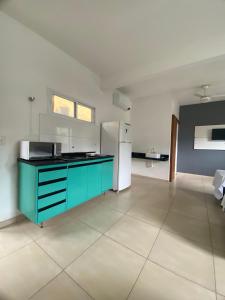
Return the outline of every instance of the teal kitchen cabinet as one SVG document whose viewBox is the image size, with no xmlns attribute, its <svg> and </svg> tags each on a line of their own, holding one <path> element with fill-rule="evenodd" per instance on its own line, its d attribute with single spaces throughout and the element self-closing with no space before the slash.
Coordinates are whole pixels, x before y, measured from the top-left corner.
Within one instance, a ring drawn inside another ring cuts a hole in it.
<svg viewBox="0 0 225 300">
<path fill-rule="evenodd" d="M 44 167 L 37 167 L 23 162 L 19 162 L 19 210 L 25 215 L 32 221 L 37 224 L 41 223 L 64 212 L 66 210 L 67 198 L 67 191 L 66 193 L 67 185 L 67 165 L 48 165 Z"/>
<path fill-rule="evenodd" d="M 112 189 L 113 183 L 113 161 L 109 161 L 102 164 L 101 175 L 101 192 L 105 192 L 110 189 Z"/>
<path fill-rule="evenodd" d="M 73 165 L 68 167 L 67 191 L 68 199 L 67 206 L 69 209 L 78 205 L 82 203 L 87 200 L 88 196 L 88 182 L 87 178 L 88 174 L 88 166 L 85 166 Z"/>
<path fill-rule="evenodd" d="M 90 199 L 99 195 L 102 193 L 101 190 L 101 176 L 102 164 L 105 164 L 103 163 L 97 163 L 88 166 L 88 173 L 87 177 L 88 183 L 88 191 L 87 195 L 88 199 Z"/>
<path fill-rule="evenodd" d="M 113 170 L 113 157 L 89 160 L 91 159 L 74 162 L 55 164 L 39 165 L 35 165 L 35 162 L 27 162 L 23 160 L 19 160 L 19 210 L 32 221 L 37 224 L 41 223 L 66 211 L 78 205 L 95 197 L 112 188 Z"/>
</svg>

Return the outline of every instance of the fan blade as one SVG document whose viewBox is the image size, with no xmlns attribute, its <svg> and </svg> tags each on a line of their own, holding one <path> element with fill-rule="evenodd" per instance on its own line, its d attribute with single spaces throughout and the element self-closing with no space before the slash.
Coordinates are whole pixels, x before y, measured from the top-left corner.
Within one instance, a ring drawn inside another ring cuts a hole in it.
<svg viewBox="0 0 225 300">
<path fill-rule="evenodd" d="M 200 98 L 204 97 L 202 96 L 204 95 L 197 93 L 193 95 Z"/>
</svg>

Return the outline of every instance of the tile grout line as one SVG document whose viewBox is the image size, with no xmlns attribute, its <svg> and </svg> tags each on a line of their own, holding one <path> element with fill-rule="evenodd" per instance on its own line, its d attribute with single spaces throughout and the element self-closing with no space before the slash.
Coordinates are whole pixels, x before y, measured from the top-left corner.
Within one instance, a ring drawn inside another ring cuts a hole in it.
<svg viewBox="0 0 225 300">
<path fill-rule="evenodd" d="M 148 259 L 150 255 L 152 250 L 154 247 L 159 236 L 162 229 L 162 225 L 163 226 L 168 215 L 170 210 L 170 208 L 172 205 L 174 198 L 172 197 L 173 200 L 171 201 L 171 205 L 170 205 L 167 213 L 162 224 L 161 225 L 158 233 L 151 248 L 147 257 L 137 277 L 126 299 L 127 300 L 128 300 L 131 294 L 135 287 L 137 282 L 140 277 L 142 272 L 143 272 L 144 268 L 149 260 L 150 259 Z"/>
<path fill-rule="evenodd" d="M 111 237 L 107 235 L 103 234 L 103 236 L 109 239 L 115 243 L 116 243 L 121 246 L 127 249 L 128 250 L 132 251 L 133 253 L 145 259 L 146 261 L 147 257 L 139 253 L 125 245 L 124 245 L 121 243 L 115 240 Z"/>
<path fill-rule="evenodd" d="M 158 227 L 152 224 L 139 219 L 129 215 L 127 213 L 131 208 L 125 212 L 117 211 L 110 207 L 107 209 L 119 212 L 123 215 L 108 228 L 104 233 L 100 232 L 96 229 L 83 221 L 77 217 L 77 221 L 81 222 L 97 232 L 101 235 L 90 245 L 76 258 L 69 264 L 63 268 L 38 244 L 38 239 L 33 238 L 26 234 L 30 239 L 25 245 L 1 258 L 4 258 L 20 250 L 30 244 L 35 243 L 52 261 L 58 265 L 61 270 L 55 277 L 50 280 L 42 287 L 32 295 L 29 299 L 31 298 L 42 289 L 61 274 L 64 272 L 71 280 L 75 283 L 89 296 L 94 299 L 91 295 L 89 295 L 87 291 L 81 286 L 66 272 L 66 268 L 67 268 L 97 242 L 101 238 L 104 236 L 110 239 L 121 246 L 126 248 L 145 259 L 145 261 L 140 271 L 138 276 L 131 289 L 126 299 L 128 299 L 134 288 L 147 262 L 149 261 L 172 273 L 173 273 L 177 276 L 196 284 L 203 288 L 208 290 L 212 292 L 212 291 L 201 285 L 172 271 L 151 260 L 149 257 L 152 250 L 156 243 L 160 233 L 164 230 L 163 227 L 170 212 L 173 204 L 175 200 L 175 196 L 173 196 L 171 203 L 168 209 L 164 219 L 160 227 Z M 109 236 L 105 235 L 109 230 L 125 216 L 138 220 L 139 222 L 143 222 L 160 230 L 159 231 L 150 250 L 147 258 L 138 253 L 122 244 L 114 240 Z M 207 208 L 208 223 L 210 226 L 208 211 L 208 207 L 205 200 L 206 209 Z M 215 279 L 215 271 L 214 256 L 213 254 L 214 277 Z M 93 208 L 102 204 L 98 203 L 94 205 L 93 204 Z M 211 243 L 212 245 L 212 240 L 211 229 L 210 231 Z M 71 220 L 67 224 L 74 221 L 71 216 Z M 215 292 L 217 292 L 216 287 L 216 279 L 215 282 Z M 55 225 L 52 227 L 56 227 L 59 225 Z"/>
<path fill-rule="evenodd" d="M 63 269 L 67 274 L 66 269 L 69 267 L 77 260 L 86 252 L 93 246 L 94 246 L 94 244 L 104 235 L 102 234 L 92 243 L 83 251 L 74 259 L 65 267 Z"/>
<path fill-rule="evenodd" d="M 5 258 L 14 254 L 27 246 L 32 243 L 33 243 L 33 242 L 32 238 L 31 240 L 27 242 L 22 246 L 5 255 L 4 254 L 1 258 L 0 256 L 0 261 Z"/>
<path fill-rule="evenodd" d="M 162 265 L 161 265 L 150 259 L 150 257 L 148 257 L 148 260 L 164 269 L 165 270 L 174 274 L 177 276 L 189 281 L 195 284 L 196 284 L 201 287 L 215 294 L 216 292 L 217 291 L 213 291 L 202 285 L 197 282 L 194 281 L 184 276 L 177 273 L 172 270 L 168 269 Z M 160 231 L 160 233 L 162 229 L 163 230 L 161 227 Z M 204 188 L 203 189 L 204 191 Z M 171 210 L 171 207 L 170 208 Z"/>
<path fill-rule="evenodd" d="M 138 253 L 122 244 L 117 241 L 116 241 L 104 234 L 108 231 L 118 222 L 122 219 L 121 218 L 127 215 L 126 212 L 121 214 L 123 215 L 114 223 L 109 227 L 105 233 L 100 232 L 96 229 L 83 221 L 78 217 L 79 221 L 90 227 L 92 229 L 100 233 L 101 235 L 97 240 L 86 249 L 76 258 L 67 266 L 64 269 L 65 271 L 75 283 L 77 283 L 67 272 L 65 269 L 67 268 L 80 257 L 92 246 L 103 236 L 108 238 L 119 245 L 131 251 L 135 254 L 145 259 L 145 263 L 144 263 L 136 280 L 130 292 L 127 297 L 129 297 L 130 294 L 144 267 L 148 260 L 148 256 L 147 258 Z M 151 249 L 152 249 L 159 234 L 161 230 L 162 229 L 153 225 L 155 228 L 159 229 L 159 231 L 153 244 L 149 252 L 150 254 Z M 164 219 L 165 222 L 167 216 L 169 212 L 169 208 Z M 170 207 L 172 204 L 174 199 L 171 197 L 173 199 L 171 202 Z M 151 226 L 151 224 L 144 222 L 145 223 Z M 132 216 L 129 216 L 128 214 L 128 216 L 132 218 Z M 114 209 L 108 208 L 112 210 Z M 102 203 L 98 204 L 101 205 L 101 204 Z M 87 292 L 86 289 L 85 291 Z"/>
<path fill-rule="evenodd" d="M 101 235 L 106 236 L 105 233 L 107 232 L 122 219 L 125 215 L 125 213 L 121 213 L 122 215 L 119 219 L 114 222 L 113 223 L 108 229 L 107 227 L 107 230 L 103 232 L 100 231 L 91 225 L 90 225 L 84 221 L 80 219 L 80 222 L 88 226 L 92 229 L 96 231 L 101 234 Z"/>
<path fill-rule="evenodd" d="M 214 276 L 214 284 L 215 288 L 216 298 L 217 300 L 217 286 L 216 277 L 215 260 L 215 253 L 214 249 L 213 240 L 212 234 L 211 225 L 209 217 L 209 212 L 207 200 L 205 198 L 206 203 L 207 215 L 209 230 L 210 235 L 210 239 L 212 251 L 213 264 Z M 203 186 L 205 192 L 205 188 L 203 184 Z"/>
<path fill-rule="evenodd" d="M 161 265 L 157 263 L 150 259 L 150 256 L 151 252 L 148 257 L 148 260 L 164 269 L 167 271 L 172 273 L 179 277 L 180 277 L 193 283 L 196 284 L 201 287 L 207 290 L 208 290 L 213 293 L 216 293 L 216 289 L 215 291 L 213 291 L 198 283 L 181 275 L 169 269 L 168 269 Z M 173 197 L 173 200 L 169 208 L 169 210 L 164 222 L 163 223 L 160 229 L 160 232 L 164 230 L 163 227 L 165 223 L 167 217 L 175 200 L 175 194 Z M 206 202 L 204 198 L 204 202 L 206 206 Z M 203 184 L 202 186 L 203 190 L 204 190 Z M 189 240 L 193 241 L 190 239 L 189 239 Z M 158 235 L 157 238 L 158 240 Z M 153 248 L 152 246 L 152 248 L 151 251 Z M 207 219 L 208 221 L 208 218 Z"/>
<path fill-rule="evenodd" d="M 46 254 L 62 271 L 63 269 L 63 268 L 50 254 L 40 245 L 39 245 L 37 241 L 34 241 L 34 242 L 38 248 Z"/>
<path fill-rule="evenodd" d="M 173 273 L 173 274 L 186 280 L 201 287 L 202 288 L 203 288 L 215 294 L 216 296 L 216 291 L 217 290 L 213 291 L 198 283 L 177 273 L 172 270 L 168 269 L 162 265 L 161 265 L 158 263 L 150 259 L 150 255 L 149 253 L 148 260 L 156 265 L 157 265 L 167 271 Z M 162 229 L 165 222 L 164 222 L 161 227 L 160 229 L 160 233 L 162 230 L 164 229 Z M 172 205 L 174 203 L 172 203 L 169 209 L 170 212 Z M 173 198 L 173 202 L 175 201 L 175 195 Z M 169 213 L 169 212 L 168 212 L 167 217 Z M 152 248 L 151 251 L 153 248 L 152 246 Z M 203 189 L 204 191 L 204 188 Z M 158 239 L 158 236 L 157 237 Z"/>
<path fill-rule="evenodd" d="M 65 271 L 63 271 L 71 280 L 85 292 L 91 299 L 95 300 L 95 299 L 92 295 L 88 294 L 90 293 L 86 291 L 73 277 L 70 277 L 72 276 Z"/>
<path fill-rule="evenodd" d="M 43 286 L 39 289 L 39 291 L 46 286 L 60 274 L 64 272 L 64 273 L 70 277 L 73 282 L 79 286 L 90 298 L 94 299 L 81 285 L 74 280 L 66 270 L 69 266 L 81 256 L 90 248 L 102 237 L 102 234 L 91 244 L 77 257 L 73 260 L 72 260 L 70 264 L 69 264 L 64 267 L 60 266 L 46 251 L 46 250 L 41 247 L 36 241 L 34 241 L 37 246 L 55 263 L 57 264 L 57 266 L 62 270 L 56 276 L 49 281 Z M 34 294 L 31 296 L 32 297 Z"/>
<path fill-rule="evenodd" d="M 90 293 L 84 289 L 70 274 L 65 270 L 69 267 L 77 260 L 95 244 L 103 235 L 102 233 L 90 246 L 89 244 L 89 247 L 84 250 L 80 255 L 73 260 L 72 261 L 71 263 L 66 266 L 63 270 L 66 274 L 67 275 L 71 278 L 71 280 L 77 284 L 80 288 L 86 292 L 90 298 L 94 300 L 94 297 L 92 295 L 88 294 Z"/>
<path fill-rule="evenodd" d="M 177 276 L 178 277 L 179 277 L 196 285 L 197 285 L 202 288 L 206 290 L 212 292 L 210 293 L 216 294 L 215 291 L 210 289 L 191 279 L 179 274 L 172 270 L 167 268 L 164 266 L 154 261 L 149 258 L 148 259 L 149 261 L 154 264 L 167 271 L 168 272 L 169 272 Z"/>
<path fill-rule="evenodd" d="M 28 299 L 30 300 L 31 299 L 43 289 L 47 286 L 59 276 L 63 273 L 63 270 L 62 270 L 58 273 L 57 274 L 57 275 L 52 278 L 48 281 L 41 287 L 30 296 L 29 297 Z"/>
</svg>

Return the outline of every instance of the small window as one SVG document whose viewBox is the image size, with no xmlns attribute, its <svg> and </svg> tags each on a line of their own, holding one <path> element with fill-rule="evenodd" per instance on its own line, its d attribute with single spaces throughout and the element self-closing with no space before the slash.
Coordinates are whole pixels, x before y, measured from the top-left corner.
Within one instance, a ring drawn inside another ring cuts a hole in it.
<svg viewBox="0 0 225 300">
<path fill-rule="evenodd" d="M 52 97 L 52 111 L 55 113 L 74 118 L 84 121 L 89 122 L 95 122 L 95 108 L 86 105 L 79 102 L 74 99 L 64 98 L 60 96 L 54 95 Z"/>
<path fill-rule="evenodd" d="M 74 102 L 58 96 L 57 95 L 53 95 L 53 112 L 59 114 L 64 115 L 70 117 L 75 117 L 74 114 L 74 107 L 75 103 Z"/>
<path fill-rule="evenodd" d="M 80 103 L 77 103 L 76 108 L 76 117 L 77 119 L 89 122 L 94 122 L 94 108 L 92 108 L 88 106 L 84 105 Z"/>
</svg>

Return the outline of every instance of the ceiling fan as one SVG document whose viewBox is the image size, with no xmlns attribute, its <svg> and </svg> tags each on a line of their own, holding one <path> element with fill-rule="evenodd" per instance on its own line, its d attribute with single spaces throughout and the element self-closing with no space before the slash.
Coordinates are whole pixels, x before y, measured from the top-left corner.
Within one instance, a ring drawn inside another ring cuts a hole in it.
<svg viewBox="0 0 225 300">
<path fill-rule="evenodd" d="M 196 93 L 195 95 L 197 98 L 198 96 L 201 103 L 206 103 L 214 99 L 224 97 L 225 99 L 225 94 L 221 94 L 211 95 L 207 93 L 207 89 L 208 90 L 210 86 L 209 84 L 206 84 L 202 85 L 198 88 L 202 90 L 202 93 Z"/>
</svg>

